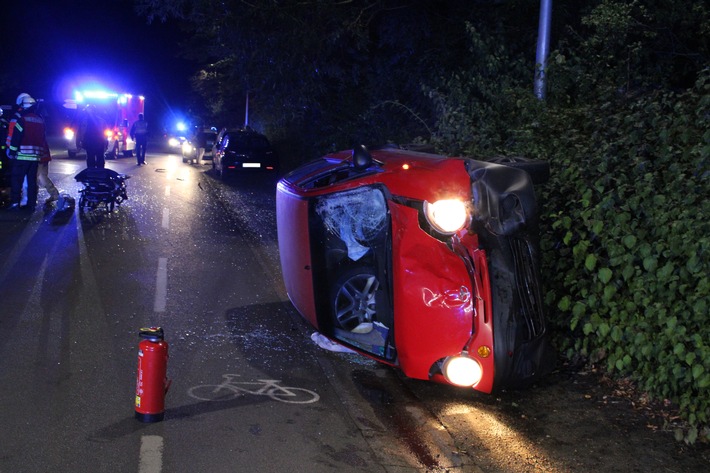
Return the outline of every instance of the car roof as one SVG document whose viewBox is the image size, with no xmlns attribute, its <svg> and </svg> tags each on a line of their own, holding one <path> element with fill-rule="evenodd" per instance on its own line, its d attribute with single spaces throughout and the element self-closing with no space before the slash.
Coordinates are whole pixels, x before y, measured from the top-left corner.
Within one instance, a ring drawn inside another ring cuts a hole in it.
<svg viewBox="0 0 710 473">
<path fill-rule="evenodd" d="M 366 169 L 356 170 L 351 163 L 353 150 L 346 150 L 329 154 L 305 165 L 284 176 L 283 180 L 295 189 L 299 189 L 296 193 L 311 194 L 328 193 L 366 185 L 384 184 L 392 193 L 413 198 L 426 199 L 438 198 L 442 195 L 452 196 L 470 192 L 470 179 L 464 166 L 465 158 L 441 155 L 394 148 L 386 148 L 370 151 L 374 164 Z M 337 175 L 337 179 L 328 179 L 333 175 Z"/>
</svg>

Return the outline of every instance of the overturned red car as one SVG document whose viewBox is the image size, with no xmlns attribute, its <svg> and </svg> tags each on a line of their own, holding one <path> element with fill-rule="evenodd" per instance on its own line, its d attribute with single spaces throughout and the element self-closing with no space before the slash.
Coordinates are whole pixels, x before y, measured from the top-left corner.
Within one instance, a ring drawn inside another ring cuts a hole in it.
<svg viewBox="0 0 710 473">
<path fill-rule="evenodd" d="M 277 185 L 277 219 L 279 247 L 284 280 L 290 300 L 303 317 L 316 329 L 331 340 L 400 369 L 408 377 L 458 385 L 489 393 L 499 388 L 524 386 L 552 369 L 540 285 L 537 210 L 532 177 L 524 168 L 540 162 L 504 165 L 467 158 L 455 158 L 391 147 L 369 151 L 363 145 L 353 150 L 334 153 L 304 165 L 283 177 Z"/>
</svg>

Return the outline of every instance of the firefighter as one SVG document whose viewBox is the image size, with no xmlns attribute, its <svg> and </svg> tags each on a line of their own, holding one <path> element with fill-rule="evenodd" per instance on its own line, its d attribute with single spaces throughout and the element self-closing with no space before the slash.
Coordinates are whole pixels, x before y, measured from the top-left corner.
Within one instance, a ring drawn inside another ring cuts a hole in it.
<svg viewBox="0 0 710 473">
<path fill-rule="evenodd" d="M 47 142 L 44 119 L 37 112 L 37 101 L 28 94 L 24 93 L 18 96 L 17 103 L 19 110 L 12 118 L 9 125 L 7 141 L 7 156 L 12 160 L 11 183 L 11 209 L 16 209 L 20 207 L 20 202 L 23 180 L 27 178 L 27 210 L 35 211 L 38 190 L 37 177 L 40 160 L 50 154 L 49 147 Z"/>
</svg>

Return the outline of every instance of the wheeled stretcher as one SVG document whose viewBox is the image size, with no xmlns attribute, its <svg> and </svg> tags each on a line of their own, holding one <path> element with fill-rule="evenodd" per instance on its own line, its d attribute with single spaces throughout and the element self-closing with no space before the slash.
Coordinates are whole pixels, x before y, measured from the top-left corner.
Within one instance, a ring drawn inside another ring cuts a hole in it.
<svg viewBox="0 0 710 473">
<path fill-rule="evenodd" d="M 94 210 L 103 206 L 107 212 L 112 212 L 116 205 L 120 205 L 123 201 L 127 199 L 127 192 L 126 181 L 130 176 L 118 173 L 110 169 L 102 168 L 87 168 L 78 173 L 75 177 L 75 180 L 83 184 L 83 188 L 79 190 L 80 195 L 79 202 L 79 211 L 83 212 L 87 209 Z"/>
</svg>

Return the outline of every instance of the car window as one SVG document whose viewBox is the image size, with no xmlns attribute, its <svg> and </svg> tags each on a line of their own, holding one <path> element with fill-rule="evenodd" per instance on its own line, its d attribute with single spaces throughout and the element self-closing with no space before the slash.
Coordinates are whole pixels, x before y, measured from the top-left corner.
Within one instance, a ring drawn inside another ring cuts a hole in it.
<svg viewBox="0 0 710 473">
<path fill-rule="evenodd" d="M 324 187 L 356 177 L 360 177 L 377 172 L 375 168 L 362 171 L 355 170 L 350 163 L 346 161 L 325 159 L 321 158 L 310 163 L 305 164 L 286 175 L 283 179 L 304 189 L 311 189 Z"/>
<path fill-rule="evenodd" d="M 267 138 L 263 135 L 251 134 L 238 134 L 234 135 L 226 135 L 223 141 L 223 146 L 226 150 L 235 151 L 247 149 L 254 150 L 266 150 L 270 149 L 270 144 Z"/>
</svg>

